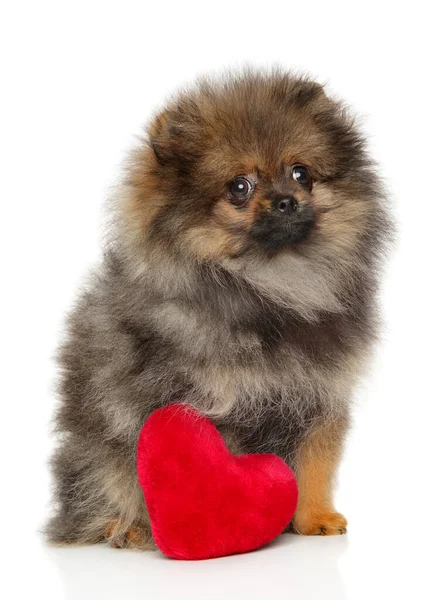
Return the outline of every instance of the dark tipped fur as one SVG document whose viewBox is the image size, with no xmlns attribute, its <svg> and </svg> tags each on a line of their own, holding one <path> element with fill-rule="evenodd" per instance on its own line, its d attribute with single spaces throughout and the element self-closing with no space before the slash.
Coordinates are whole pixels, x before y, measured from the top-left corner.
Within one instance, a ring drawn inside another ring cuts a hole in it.
<svg viewBox="0 0 432 600">
<path fill-rule="evenodd" d="M 300 449 L 312 433 L 333 423 L 340 424 L 326 445 L 343 439 L 349 418 L 350 394 L 367 361 L 377 330 L 376 293 L 382 252 L 390 231 L 385 198 L 361 137 L 344 107 L 326 96 L 321 85 L 279 71 L 268 74 L 248 73 L 213 82 L 204 80 L 176 97 L 150 125 L 144 142 L 133 153 L 115 203 L 115 217 L 104 261 L 69 317 L 68 335 L 60 350 L 60 405 L 56 420 L 61 442 L 53 459 L 56 511 L 46 530 L 51 541 L 62 543 L 95 542 L 115 534 L 119 540 L 131 527 L 148 529 L 145 504 L 135 476 L 135 447 L 142 424 L 155 408 L 174 401 L 190 402 L 211 416 L 235 451 L 277 453 L 300 471 Z M 281 246 L 284 230 L 271 231 L 268 197 L 289 192 L 296 195 L 308 235 L 299 235 Z M 226 184 L 239 173 L 255 178 L 256 193 L 246 209 L 230 206 Z M 307 165 L 315 182 L 311 193 L 294 186 L 286 169 L 295 162 Z"/>
</svg>

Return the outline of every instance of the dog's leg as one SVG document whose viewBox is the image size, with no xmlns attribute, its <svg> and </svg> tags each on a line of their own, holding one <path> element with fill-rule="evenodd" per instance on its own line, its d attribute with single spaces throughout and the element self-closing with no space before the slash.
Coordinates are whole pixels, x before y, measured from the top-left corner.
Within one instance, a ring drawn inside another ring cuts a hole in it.
<svg viewBox="0 0 432 600">
<path fill-rule="evenodd" d="M 300 445 L 295 462 L 294 468 L 298 483 L 299 491 L 299 502 L 291 527 L 298 533 L 306 535 L 333 535 L 346 533 L 347 521 L 343 515 L 335 511 L 333 504 L 333 486 L 335 473 L 340 459 L 343 442 L 347 428 L 347 422 L 344 418 L 325 424 L 313 430 Z"/>
</svg>

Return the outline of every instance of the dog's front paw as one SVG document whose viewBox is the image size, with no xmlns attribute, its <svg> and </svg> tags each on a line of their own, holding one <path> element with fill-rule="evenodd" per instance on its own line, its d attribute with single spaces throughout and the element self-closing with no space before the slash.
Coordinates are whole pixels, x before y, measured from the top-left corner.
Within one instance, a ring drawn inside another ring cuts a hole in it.
<svg viewBox="0 0 432 600">
<path fill-rule="evenodd" d="M 293 521 L 293 528 L 295 532 L 304 535 L 341 535 L 347 533 L 347 520 L 342 514 L 330 511 L 314 511 L 310 510 L 310 511 L 300 513 L 295 515 Z"/>
<path fill-rule="evenodd" d="M 118 520 L 114 520 L 106 527 L 104 537 L 109 546 L 116 548 L 127 548 L 141 550 L 154 550 L 156 547 L 151 534 L 150 528 L 145 526 L 131 526 L 127 528 L 123 527 L 123 522 L 119 519 Z"/>
</svg>

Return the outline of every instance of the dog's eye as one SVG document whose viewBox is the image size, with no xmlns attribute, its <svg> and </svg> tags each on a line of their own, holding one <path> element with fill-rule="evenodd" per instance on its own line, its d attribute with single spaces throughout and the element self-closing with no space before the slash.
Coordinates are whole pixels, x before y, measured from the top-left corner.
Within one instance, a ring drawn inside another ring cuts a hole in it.
<svg viewBox="0 0 432 600">
<path fill-rule="evenodd" d="M 244 206 L 249 199 L 253 191 L 253 184 L 245 177 L 239 176 L 234 179 L 230 182 L 229 187 L 230 202 L 235 206 L 239 207 Z"/>
<path fill-rule="evenodd" d="M 308 168 L 303 165 L 294 165 L 292 168 L 292 176 L 295 181 L 306 188 L 311 189 L 312 187 L 312 178 L 310 174 Z"/>
</svg>

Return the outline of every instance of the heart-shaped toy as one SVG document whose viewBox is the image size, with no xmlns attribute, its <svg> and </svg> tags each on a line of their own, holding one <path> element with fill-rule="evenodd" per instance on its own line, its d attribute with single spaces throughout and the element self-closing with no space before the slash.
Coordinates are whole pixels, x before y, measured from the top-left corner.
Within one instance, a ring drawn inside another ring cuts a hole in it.
<svg viewBox="0 0 432 600">
<path fill-rule="evenodd" d="M 204 559 L 250 551 L 270 542 L 282 532 L 291 520 L 297 506 L 298 492 L 294 474 L 282 459 L 272 454 L 232 455 L 214 424 L 190 405 L 175 403 L 154 412 L 147 420 L 139 437 L 137 459 L 138 478 L 144 493 L 156 544 L 165 555 L 179 559 Z"/>
</svg>

